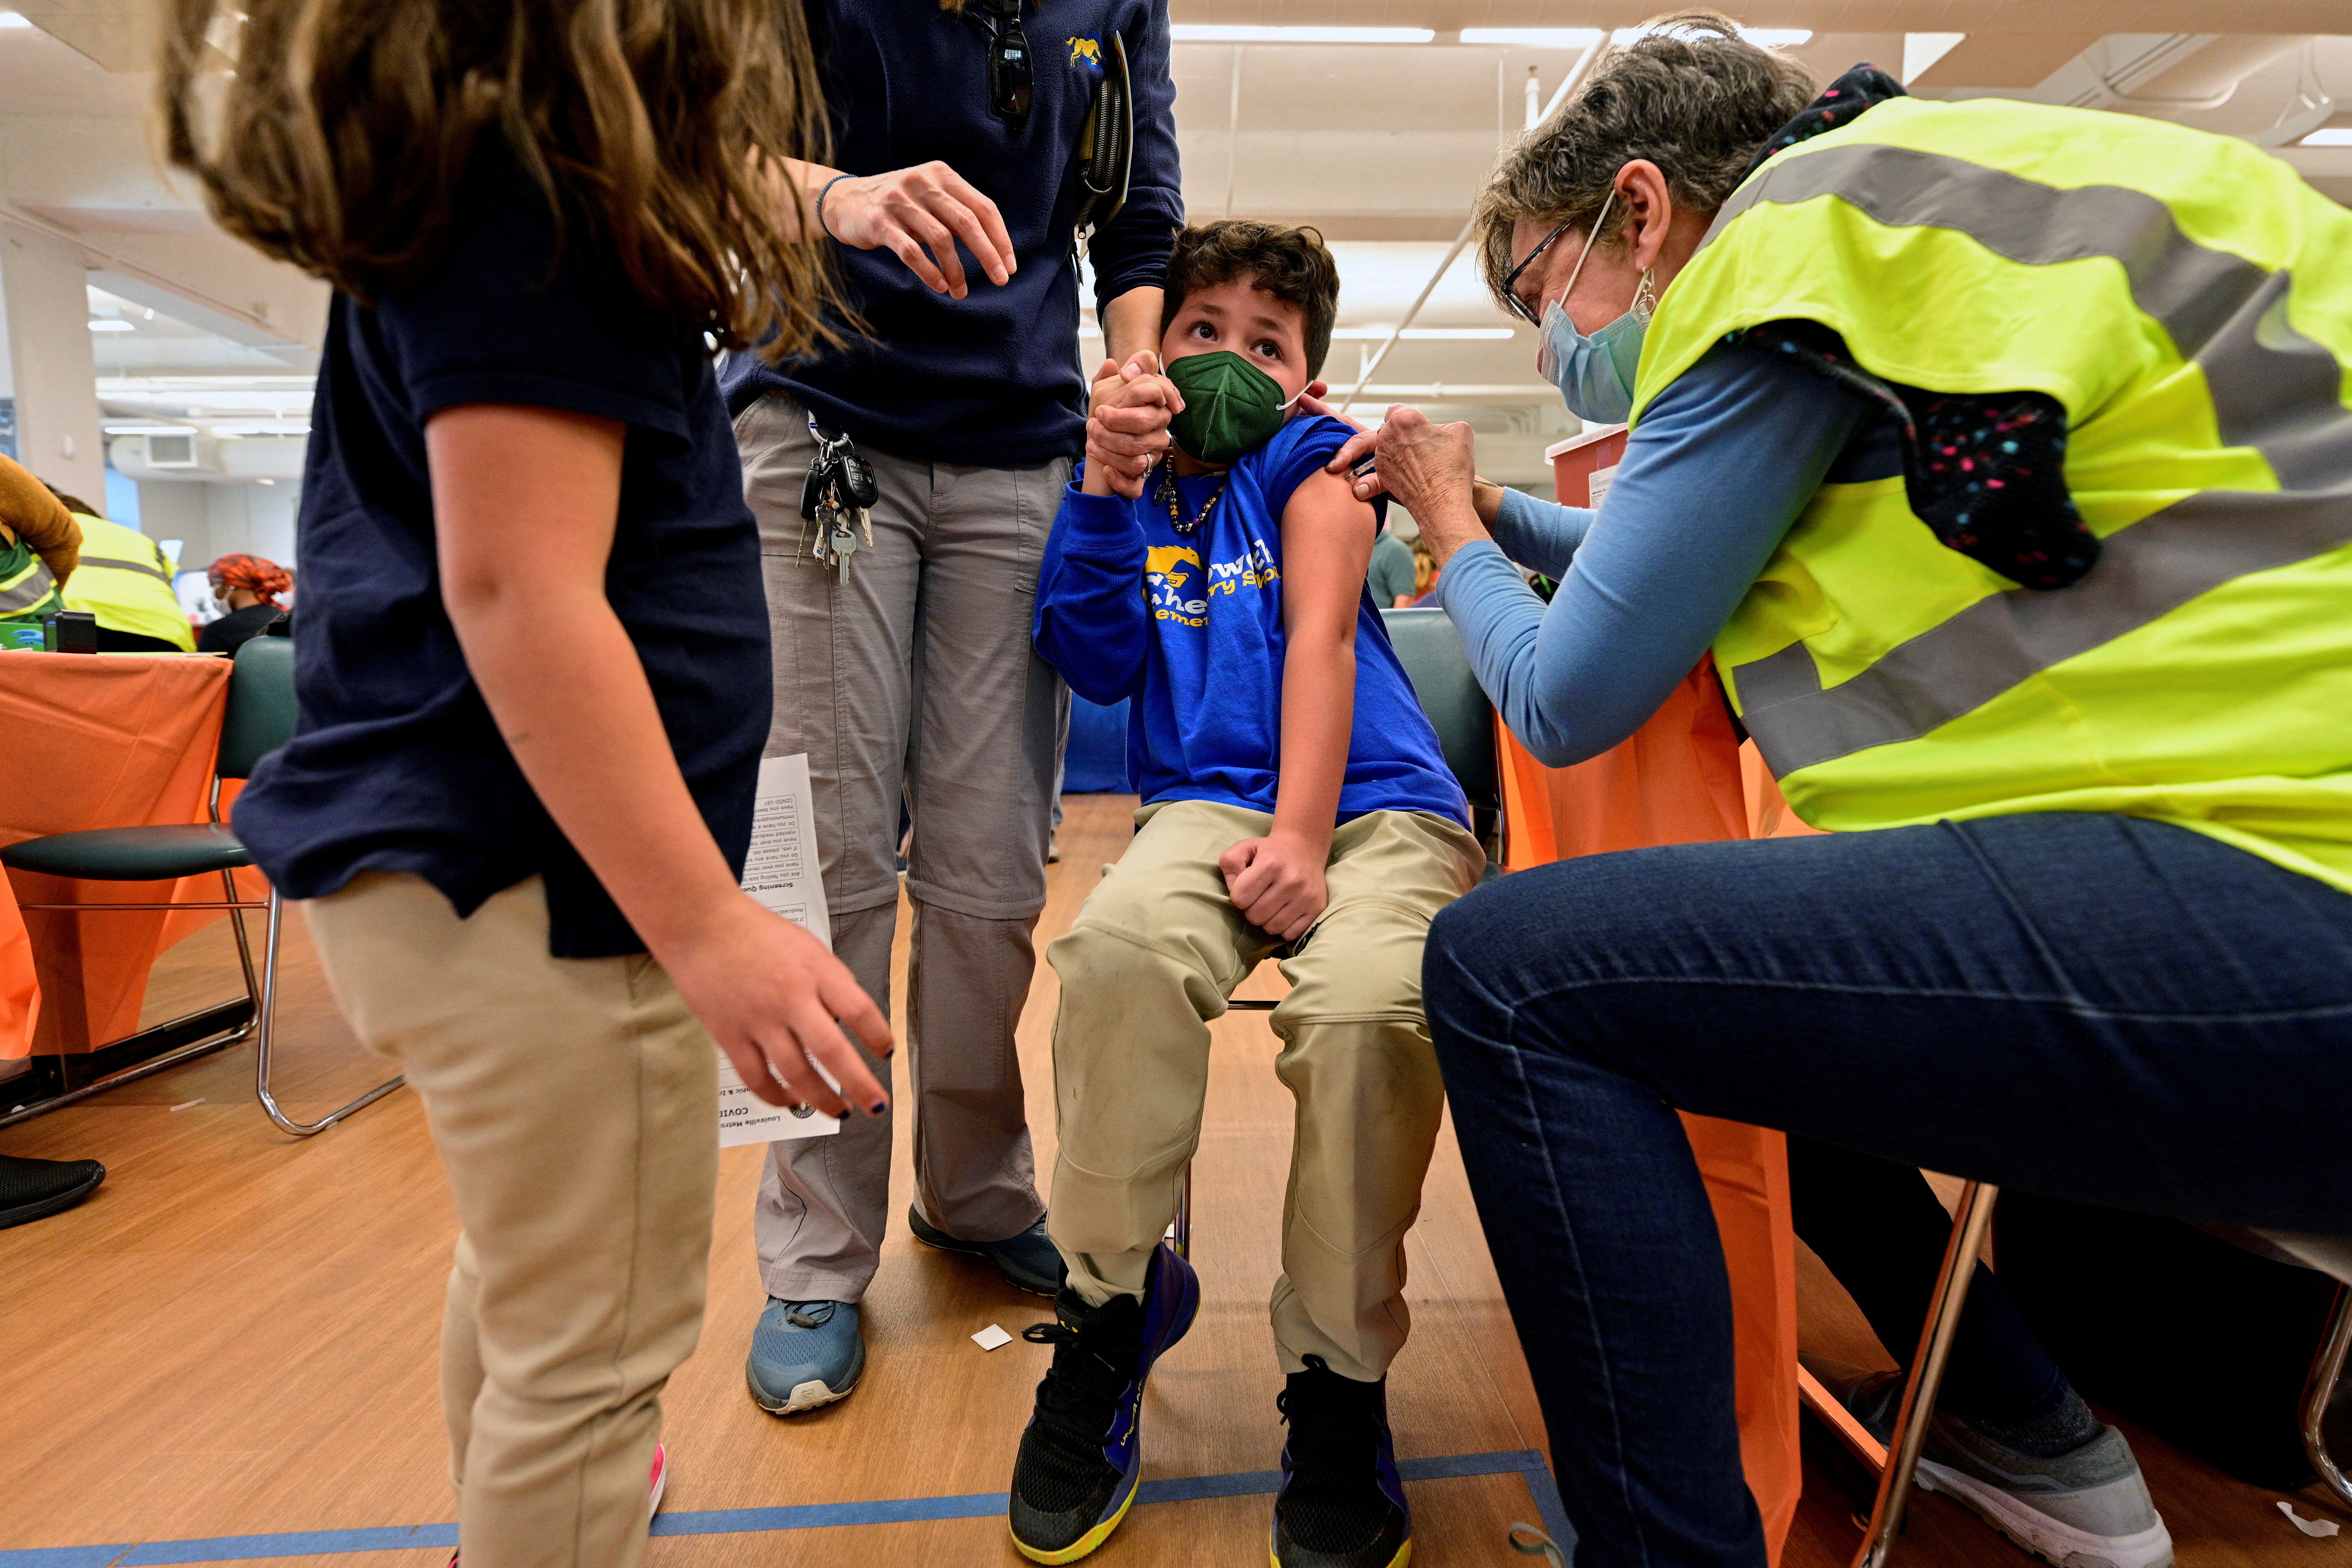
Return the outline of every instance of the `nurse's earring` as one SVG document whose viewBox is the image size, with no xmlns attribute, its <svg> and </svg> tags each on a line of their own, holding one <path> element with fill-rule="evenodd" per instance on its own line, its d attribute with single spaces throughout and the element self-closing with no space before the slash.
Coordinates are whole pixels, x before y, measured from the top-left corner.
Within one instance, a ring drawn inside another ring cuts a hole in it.
<svg viewBox="0 0 2352 1568">
<path fill-rule="evenodd" d="M 1646 326 L 1654 314 L 1658 300 L 1654 289 L 1654 268 L 1645 268 L 1638 280 L 1636 292 L 1629 310 L 1637 323 Z"/>
</svg>

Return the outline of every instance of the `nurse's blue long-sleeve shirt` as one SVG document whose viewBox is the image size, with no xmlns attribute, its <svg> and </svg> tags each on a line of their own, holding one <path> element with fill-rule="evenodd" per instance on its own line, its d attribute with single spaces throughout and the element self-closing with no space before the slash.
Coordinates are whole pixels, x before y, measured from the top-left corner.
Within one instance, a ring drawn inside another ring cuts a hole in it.
<svg viewBox="0 0 2352 1568">
<path fill-rule="evenodd" d="M 1697 663 L 1821 483 L 1885 478 L 1902 472 L 1896 432 L 1861 397 L 1801 367 L 1752 348 L 1718 347 L 1658 395 L 1632 435 L 1602 508 L 1592 511 L 1507 493 L 1490 542 L 1481 540 L 1454 553 L 1438 581 L 1438 599 L 1454 621 L 1478 679 L 1514 733 L 1546 764 L 1563 767 L 1596 755 L 1632 735 Z M 1549 606 L 1512 565 L 1514 560 L 1560 584 Z"/>
</svg>

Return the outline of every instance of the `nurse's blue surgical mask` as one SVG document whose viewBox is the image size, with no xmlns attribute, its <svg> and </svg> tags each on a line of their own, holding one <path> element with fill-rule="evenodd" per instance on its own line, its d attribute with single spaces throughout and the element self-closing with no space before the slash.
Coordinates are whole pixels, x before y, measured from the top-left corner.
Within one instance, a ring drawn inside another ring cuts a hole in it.
<svg viewBox="0 0 2352 1568">
<path fill-rule="evenodd" d="M 1548 301 L 1539 324 L 1538 372 L 1559 391 L 1568 408 L 1583 420 L 1599 424 L 1623 424 L 1632 411 L 1635 376 L 1646 326 L 1655 308 L 1652 269 L 1643 271 L 1629 310 L 1590 336 L 1579 331 L 1561 304 L 1571 291 L 1615 199 L 1613 187 L 1595 219 L 1565 289 Z"/>
</svg>

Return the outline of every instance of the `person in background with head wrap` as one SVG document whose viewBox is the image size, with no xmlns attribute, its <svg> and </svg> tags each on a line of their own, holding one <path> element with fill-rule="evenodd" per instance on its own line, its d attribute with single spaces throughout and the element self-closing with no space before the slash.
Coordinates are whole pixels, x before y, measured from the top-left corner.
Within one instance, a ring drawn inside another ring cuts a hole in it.
<svg viewBox="0 0 2352 1568">
<path fill-rule="evenodd" d="M 290 573 L 268 559 L 246 554 L 230 554 L 216 559 L 207 570 L 213 595 L 230 613 L 205 626 L 197 637 L 197 652 L 234 654 L 247 640 L 258 634 L 285 609 L 278 598 L 293 586 Z"/>
</svg>

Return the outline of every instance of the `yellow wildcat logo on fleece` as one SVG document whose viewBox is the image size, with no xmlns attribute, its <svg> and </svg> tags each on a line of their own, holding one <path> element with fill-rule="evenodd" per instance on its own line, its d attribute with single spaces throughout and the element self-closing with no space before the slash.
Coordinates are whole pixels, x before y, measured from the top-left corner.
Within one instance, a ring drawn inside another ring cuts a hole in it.
<svg viewBox="0 0 2352 1568">
<path fill-rule="evenodd" d="M 1085 63 L 1098 72 L 1103 68 L 1100 42 L 1095 37 L 1074 37 L 1066 38 L 1070 48 L 1069 65 L 1074 68 Z"/>
<path fill-rule="evenodd" d="M 1155 618 L 1197 626 L 1205 624 L 1206 599 L 1189 598 L 1183 589 L 1200 574 L 1202 563 L 1198 552 L 1189 546 L 1149 546 L 1147 553 L 1147 585 Z"/>
</svg>

